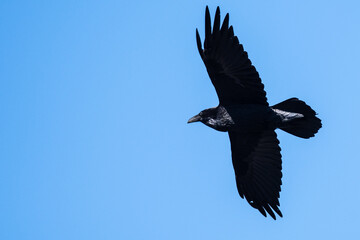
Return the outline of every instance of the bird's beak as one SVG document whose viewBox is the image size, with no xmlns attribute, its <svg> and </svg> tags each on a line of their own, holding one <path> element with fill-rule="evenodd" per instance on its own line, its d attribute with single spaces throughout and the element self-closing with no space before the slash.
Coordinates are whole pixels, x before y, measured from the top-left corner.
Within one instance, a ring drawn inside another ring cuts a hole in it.
<svg viewBox="0 0 360 240">
<path fill-rule="evenodd" d="M 195 116 L 189 119 L 187 123 L 191 123 L 200 121 L 201 119 L 202 118 L 198 115 L 195 115 Z"/>
</svg>

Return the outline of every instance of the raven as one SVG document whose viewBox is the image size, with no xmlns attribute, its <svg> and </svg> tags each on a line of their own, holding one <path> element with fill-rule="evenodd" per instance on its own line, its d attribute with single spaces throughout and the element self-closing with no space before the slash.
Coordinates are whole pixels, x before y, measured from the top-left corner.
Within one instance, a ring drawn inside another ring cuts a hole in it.
<svg viewBox="0 0 360 240">
<path fill-rule="evenodd" d="M 205 18 L 205 33 L 204 50 L 197 28 L 196 32 L 196 38 L 198 50 L 217 93 L 220 104 L 216 107 L 203 110 L 197 115 L 189 119 L 188 123 L 200 122 L 218 131 L 228 132 L 231 144 L 232 160 L 238 192 L 241 198 L 245 197 L 248 203 L 266 217 L 266 212 L 275 220 L 274 210 L 281 218 L 282 214 L 279 208 L 279 194 L 281 190 L 282 164 L 280 149 L 275 129 L 279 128 L 295 136 L 307 139 L 314 136 L 322 126 L 320 119 L 316 117 L 316 112 L 303 101 L 296 98 L 291 98 L 273 106 L 269 106 L 264 88 L 258 73 L 248 57 L 247 53 L 234 34 L 232 25 L 229 28 L 229 14 L 226 15 L 220 28 L 220 10 L 218 6 L 215 15 L 214 24 L 212 29 L 209 9 L 206 5 Z"/>
</svg>

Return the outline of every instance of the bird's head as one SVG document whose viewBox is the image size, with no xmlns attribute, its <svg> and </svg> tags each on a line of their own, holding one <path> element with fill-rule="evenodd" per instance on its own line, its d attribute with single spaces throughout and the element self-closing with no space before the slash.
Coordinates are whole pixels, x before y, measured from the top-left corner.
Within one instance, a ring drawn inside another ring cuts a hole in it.
<svg viewBox="0 0 360 240">
<path fill-rule="evenodd" d="M 218 106 L 218 107 L 206 109 L 202 111 L 198 114 L 188 120 L 188 123 L 199 122 L 199 121 L 212 128 L 219 131 L 227 131 L 233 124 L 234 126 L 234 122 L 233 120 L 224 107 L 220 106 Z"/>
<path fill-rule="evenodd" d="M 216 108 L 210 108 L 202 111 L 198 114 L 194 116 L 188 120 L 188 123 L 199 122 L 199 121 L 210 127 L 215 128 L 216 128 L 217 123 L 218 109 Z"/>
</svg>

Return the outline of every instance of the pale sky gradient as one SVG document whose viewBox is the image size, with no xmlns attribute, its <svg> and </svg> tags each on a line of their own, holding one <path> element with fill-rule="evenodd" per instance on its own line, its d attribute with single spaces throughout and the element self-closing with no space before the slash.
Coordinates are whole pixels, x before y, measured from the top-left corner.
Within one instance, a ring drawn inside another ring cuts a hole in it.
<svg viewBox="0 0 360 240">
<path fill-rule="evenodd" d="M 105 0 L 101 1 L 0 1 L 0 209 L 0 239 L 13 240 L 145 239 L 164 240 L 267 239 L 271 240 L 308 239 L 355 239 L 359 237 L 360 168 L 359 151 L 360 26 L 359 1 L 309 1 L 268 0 L 182 1 L 126 1 Z M 207 4 L 213 17 L 217 5 L 221 6 L 222 18 L 228 12 L 235 32 L 263 80 L 270 104 L 275 104 L 291 97 L 297 97 L 305 101 L 316 110 L 323 121 L 323 127 L 314 139 L 304 140 L 278 130 L 283 156 L 283 183 L 280 201 L 284 217 L 276 221 L 264 217 L 238 196 L 231 161 L 230 145 L 227 134 L 217 132 L 201 124 L 186 125 L 188 119 L 203 109 L 217 105 L 217 97 L 196 48 L 195 31 L 196 26 L 204 39 L 204 13 Z"/>
</svg>

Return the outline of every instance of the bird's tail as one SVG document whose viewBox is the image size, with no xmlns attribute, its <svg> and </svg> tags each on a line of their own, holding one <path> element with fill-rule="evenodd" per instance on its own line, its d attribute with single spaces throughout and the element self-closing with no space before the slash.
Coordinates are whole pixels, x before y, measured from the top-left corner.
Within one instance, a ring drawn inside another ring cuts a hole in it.
<svg viewBox="0 0 360 240">
<path fill-rule="evenodd" d="M 300 100 L 296 98 L 291 98 L 271 107 L 274 109 L 278 109 L 286 112 L 295 113 L 299 113 L 303 115 L 303 117 L 294 119 L 290 121 L 283 123 L 279 128 L 286 132 L 302 138 L 309 138 L 314 136 L 322 126 L 321 120 L 316 117 L 316 112 L 309 106 L 305 102 Z"/>
</svg>

